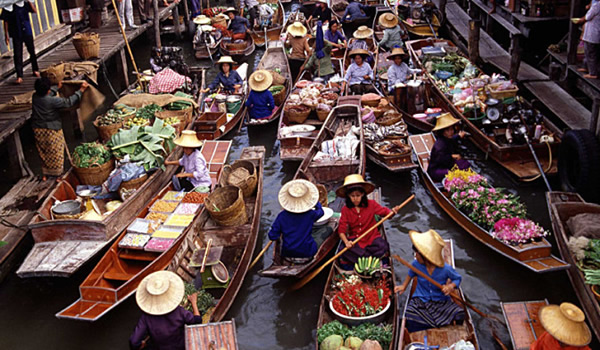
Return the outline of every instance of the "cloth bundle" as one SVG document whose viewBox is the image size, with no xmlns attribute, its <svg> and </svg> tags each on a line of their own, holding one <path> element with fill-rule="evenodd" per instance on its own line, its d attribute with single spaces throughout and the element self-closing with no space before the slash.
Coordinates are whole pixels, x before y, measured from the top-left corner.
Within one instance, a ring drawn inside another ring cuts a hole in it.
<svg viewBox="0 0 600 350">
<path fill-rule="evenodd" d="M 351 160 L 356 158 L 356 151 L 360 142 L 354 133 L 350 131 L 349 133 L 343 136 L 338 136 L 333 139 L 322 142 L 320 151 L 315 157 L 316 160 Z"/>
<path fill-rule="evenodd" d="M 192 82 L 190 78 L 180 74 L 174 71 L 169 68 L 165 68 L 154 76 L 150 82 L 148 90 L 152 94 L 167 93 L 171 93 L 179 89 L 186 84 L 191 85 Z"/>
</svg>

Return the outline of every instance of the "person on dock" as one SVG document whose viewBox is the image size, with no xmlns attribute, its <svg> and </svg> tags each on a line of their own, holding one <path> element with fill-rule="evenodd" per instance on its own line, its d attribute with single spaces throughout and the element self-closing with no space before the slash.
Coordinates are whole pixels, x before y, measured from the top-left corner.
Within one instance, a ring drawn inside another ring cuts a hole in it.
<svg viewBox="0 0 600 350">
<path fill-rule="evenodd" d="M 585 24 L 582 38 L 584 45 L 585 62 L 587 66 L 588 73 L 584 75 L 584 78 L 593 79 L 597 79 L 600 68 L 600 2 L 592 2 L 591 6 L 586 15 L 577 21 L 578 24 Z"/>
<path fill-rule="evenodd" d="M 240 13 L 244 14 L 244 9 L 247 9 L 250 19 L 249 21 L 250 25 L 257 29 L 258 25 L 258 21 L 257 20 L 259 16 L 259 2 L 256 0 L 240 0 Z"/>
<path fill-rule="evenodd" d="M 367 61 L 370 64 L 373 60 L 372 54 L 369 50 L 369 46 L 366 39 L 373 38 L 373 34 L 374 34 L 373 30 L 365 26 L 360 26 L 353 34 L 354 40 L 351 40 L 348 46 L 348 50 L 352 51 L 357 50 L 364 50 L 368 52 Z"/>
<path fill-rule="evenodd" d="M 379 25 L 384 28 L 383 33 L 383 37 L 379 44 L 379 47 L 384 49 L 389 50 L 395 47 L 404 47 L 404 43 L 403 39 L 406 34 L 403 29 L 399 25 L 399 20 L 397 16 L 392 13 L 385 13 L 379 17 Z"/>
<path fill-rule="evenodd" d="M 233 34 L 232 37 L 233 40 L 244 39 L 246 38 L 246 34 L 250 35 L 250 28 L 251 26 L 249 21 L 245 18 L 238 15 L 238 10 L 230 6 L 224 13 L 230 18 L 230 22 L 228 28 Z"/>
<path fill-rule="evenodd" d="M 409 67 L 407 63 L 409 59 L 409 57 L 402 48 L 398 47 L 393 49 L 391 53 L 387 58 L 387 60 L 392 60 L 393 64 L 389 67 L 387 72 L 388 76 L 388 90 L 392 96 L 394 94 L 395 86 L 398 84 L 404 84 L 407 82 L 409 75 L 423 72 L 423 69 L 413 69 Z"/>
<path fill-rule="evenodd" d="M 180 306 L 185 294 L 185 288 L 183 280 L 176 273 L 169 271 L 157 271 L 145 277 L 140 283 L 136 292 L 136 301 L 139 307 L 143 312 L 129 340 L 130 348 L 136 350 L 146 348 L 161 350 L 185 350 L 185 325 L 202 324 L 202 316 L 199 311 L 197 303 L 197 293 L 192 294 L 187 297 L 192 307 L 193 313 Z"/>
<path fill-rule="evenodd" d="M 336 20 L 331 20 L 329 23 L 329 27 L 324 36 L 325 40 L 331 42 L 334 47 L 341 49 L 346 47 L 347 43 L 346 39 L 339 29 L 341 24 Z"/>
<path fill-rule="evenodd" d="M 58 91 L 61 87 L 63 83 L 59 83 L 57 87 L 53 87 L 48 78 L 43 77 L 37 79 L 34 84 L 35 92 L 32 97 L 32 111 L 31 124 L 34 134 L 36 147 L 41 158 L 43 166 L 42 171 L 44 176 L 59 176 L 63 174 L 64 159 L 64 155 L 66 143 L 63 132 L 60 110 L 74 106 L 80 101 L 83 93 L 88 86 L 86 82 L 82 83 L 81 88 L 68 98 L 64 98 L 58 97 Z"/>
<path fill-rule="evenodd" d="M 322 78 L 325 84 L 334 76 L 335 70 L 331 59 L 331 55 L 334 47 L 333 44 L 324 38 L 321 22 L 319 21 L 317 25 L 316 38 L 315 37 L 314 51 L 308 60 L 305 65 L 305 69 L 315 70 L 313 76 Z"/>
<path fill-rule="evenodd" d="M 585 315 L 579 307 L 567 302 L 565 302 L 559 305 L 551 305 L 543 306 L 539 311 L 539 319 L 543 328 L 545 330 L 531 346 L 529 350 L 592 350 L 589 346 L 592 336 L 589 328 L 585 322 Z"/>
<path fill-rule="evenodd" d="M 456 139 L 465 137 L 467 134 L 463 131 L 456 132 L 456 125 L 460 122 L 449 113 L 444 113 L 437 118 L 436 125 L 431 131 L 436 132 L 437 139 L 432 149 L 428 168 L 427 172 L 434 182 L 438 182 L 442 180 L 451 169 L 455 166 L 462 170 L 470 168 L 470 163 L 461 157 L 457 150 Z"/>
<path fill-rule="evenodd" d="M 243 84 L 243 80 L 236 70 L 232 70 L 233 66 L 235 63 L 230 56 L 222 56 L 217 62 L 220 71 L 212 82 L 208 85 L 209 86 L 201 91 L 204 93 L 215 90 L 218 86 L 222 86 L 223 91 L 227 93 L 238 93 Z"/>
<path fill-rule="evenodd" d="M 271 85 L 273 81 L 271 73 L 265 70 L 260 70 L 253 72 L 249 79 L 249 85 L 251 89 L 245 104 L 248 108 L 248 112 L 251 118 L 256 119 L 262 119 L 269 118 L 272 114 L 275 107 L 274 99 L 272 94 L 268 89 Z"/>
<path fill-rule="evenodd" d="M 199 187 L 204 187 L 211 188 L 212 183 L 206 161 L 200 150 L 203 142 L 197 138 L 196 132 L 192 130 L 183 130 L 181 136 L 174 140 L 174 143 L 183 148 L 184 155 L 178 161 L 165 161 L 165 165 L 176 165 L 183 166 L 183 172 L 173 175 L 172 180 L 174 189 L 178 191 L 182 189 L 186 191 L 191 191 Z"/>
<path fill-rule="evenodd" d="M 338 229 L 338 233 L 344 245 L 350 249 L 341 256 L 339 263 L 345 270 L 350 270 L 357 261 L 359 257 L 367 257 L 371 256 L 381 258 L 385 256 L 389 251 L 389 245 L 384 239 L 376 227 L 365 237 L 352 246 L 351 241 L 356 239 L 367 230 L 376 224 L 375 214 L 382 217 L 392 212 L 397 213 L 400 207 L 396 207 L 391 210 L 381 205 L 375 201 L 367 199 L 367 195 L 375 190 L 375 185 L 369 182 L 366 182 L 360 174 L 353 174 L 345 177 L 343 186 L 336 190 L 336 195 L 345 199 L 345 204 L 342 208 Z M 389 263 L 389 258 L 386 258 L 381 261 Z"/>
<path fill-rule="evenodd" d="M 24 2 L 23 1 L 10 5 L 5 6 L 2 10 L 0 17 L 4 24 L 4 28 L 5 40 L 7 47 L 10 47 L 10 37 L 13 41 L 13 52 L 14 65 L 17 76 L 15 83 L 20 84 L 23 82 L 23 45 L 24 43 L 30 56 L 30 60 L 32 68 L 33 75 L 39 78 L 40 74 L 35 50 L 33 34 L 29 14 L 38 12 L 32 0 Z"/>
<path fill-rule="evenodd" d="M 312 19 L 316 19 L 321 21 L 324 25 L 328 23 L 330 23 L 332 14 L 331 10 L 327 5 L 327 0 L 318 0 L 312 13 L 309 17 L 307 21 L 308 24 L 310 25 Z"/>
<path fill-rule="evenodd" d="M 126 22 L 130 29 L 135 29 L 139 27 L 134 23 L 133 8 L 132 0 L 119 0 L 118 7 L 119 16 L 121 20 L 121 24 L 124 30 L 126 27 Z"/>
<path fill-rule="evenodd" d="M 407 288 L 411 280 L 416 280 L 416 288 L 409 301 L 406 310 L 406 328 L 410 333 L 433 328 L 439 328 L 455 322 L 462 323 L 465 318 L 464 309 L 452 301 L 449 295 L 460 286 L 462 278 L 453 267 L 445 263 L 443 256 L 443 251 L 445 243 L 442 237 L 433 229 L 422 233 L 414 231 L 409 231 L 409 235 L 412 242 L 415 258 L 411 265 L 442 285 L 442 289 L 438 288 L 424 278 L 409 270 L 408 275 L 403 284 L 395 287 L 395 292 L 401 295 Z"/>
<path fill-rule="evenodd" d="M 356 0 L 349 0 L 349 3 L 342 17 L 342 21 L 346 22 L 350 22 L 361 18 L 365 18 L 368 16 L 364 13 L 370 6 L 364 5 Z"/>
<path fill-rule="evenodd" d="M 369 55 L 368 51 L 360 49 L 350 51 L 349 56 L 353 61 L 348 68 L 343 83 L 342 91 L 345 91 L 347 85 L 349 85 L 351 93 L 354 95 L 363 95 L 367 93 L 375 93 L 376 91 L 372 83 L 374 76 L 373 70 L 370 65 L 366 63 L 366 59 Z"/>
<path fill-rule="evenodd" d="M 268 234 L 270 240 L 275 240 L 282 239 L 282 247 L 281 252 L 282 256 L 295 262 L 301 262 L 298 260 L 306 260 L 313 257 L 317 252 L 318 248 L 333 231 L 331 227 L 327 225 L 320 228 L 315 228 L 314 223 L 325 214 L 319 199 L 319 193 L 317 187 L 307 180 L 298 179 L 290 181 L 281 188 L 278 195 L 279 202 L 283 209 L 277 216 L 276 220 L 274 221 Z"/>
</svg>

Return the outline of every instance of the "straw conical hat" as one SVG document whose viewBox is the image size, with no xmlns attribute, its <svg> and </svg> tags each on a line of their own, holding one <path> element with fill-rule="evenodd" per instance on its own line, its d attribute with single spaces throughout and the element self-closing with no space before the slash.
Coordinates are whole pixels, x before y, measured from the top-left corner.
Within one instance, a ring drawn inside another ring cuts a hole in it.
<svg viewBox="0 0 600 350">
<path fill-rule="evenodd" d="M 232 64 L 236 64 L 235 60 L 234 62 L 231 56 L 222 56 L 217 62 L 217 64 L 228 63 L 234 65 Z"/>
<path fill-rule="evenodd" d="M 273 77 L 272 77 L 271 73 L 265 70 L 260 70 L 253 72 L 249 79 L 249 84 L 251 89 L 258 92 L 264 91 L 270 87 L 273 81 Z"/>
<path fill-rule="evenodd" d="M 367 50 L 361 49 L 354 49 L 347 55 L 351 58 L 352 58 L 357 55 L 361 55 L 365 57 L 362 58 L 369 56 L 369 52 Z"/>
<path fill-rule="evenodd" d="M 193 22 L 198 25 L 206 25 L 211 24 L 212 21 L 213 20 L 205 15 L 199 15 L 193 19 Z"/>
<path fill-rule="evenodd" d="M 456 124 L 460 122 L 459 120 L 455 118 L 449 113 L 443 113 L 443 114 L 436 118 L 436 124 L 432 131 L 436 131 L 441 130 Z"/>
<path fill-rule="evenodd" d="M 401 56 L 399 57 L 405 56 L 407 55 L 405 51 L 401 48 L 393 48 L 391 53 L 387 58 L 388 60 L 392 60 L 396 57 Z"/>
<path fill-rule="evenodd" d="M 441 236 L 435 231 L 430 229 L 430 230 L 421 233 L 411 230 L 409 233 L 410 239 L 417 250 L 423 257 L 436 266 L 440 267 L 444 266 L 443 250 L 445 245 L 445 242 Z"/>
<path fill-rule="evenodd" d="M 566 345 L 578 347 L 588 345 L 591 341 L 591 333 L 589 328 L 585 322 L 585 316 L 581 309 L 571 303 L 565 302 L 560 305 L 548 305 L 541 308 L 539 312 L 539 318 L 543 327 L 553 338 Z"/>
<path fill-rule="evenodd" d="M 227 13 L 231 12 L 236 13 L 238 13 L 238 10 L 237 9 L 233 7 L 230 7 L 226 9 L 223 13 L 227 14 Z"/>
<path fill-rule="evenodd" d="M 196 148 L 202 146 L 203 142 L 197 138 L 196 132 L 192 130 L 183 130 L 181 136 L 175 139 L 174 143 L 179 146 L 184 147 Z"/>
<path fill-rule="evenodd" d="M 145 277 L 138 286 L 136 293 L 136 300 L 139 307 L 145 312 L 151 315 L 164 315 L 174 310 L 181 302 L 184 296 L 184 284 L 182 279 L 175 273 L 168 271 L 157 271 Z"/>
<path fill-rule="evenodd" d="M 371 193 L 375 189 L 375 185 L 369 182 L 365 181 L 361 174 L 353 174 L 345 177 L 343 185 L 336 190 L 336 195 L 340 197 L 345 198 L 346 194 L 348 188 L 355 187 L 359 186 L 363 188 L 367 194 Z"/>
<path fill-rule="evenodd" d="M 295 37 L 304 37 L 307 33 L 307 28 L 300 22 L 295 22 L 287 28 L 287 33 L 288 33 Z"/>
<path fill-rule="evenodd" d="M 307 180 L 298 179 L 287 182 L 279 191 L 278 197 L 280 205 L 286 210 L 293 213 L 303 213 L 313 208 L 317 203 L 319 199 L 319 192 L 316 186 Z"/>
<path fill-rule="evenodd" d="M 360 26 L 354 33 L 353 36 L 358 39 L 365 39 L 371 37 L 373 34 L 373 30 L 363 25 L 364 26 Z"/>
<path fill-rule="evenodd" d="M 396 26 L 399 22 L 398 17 L 396 16 L 392 13 L 386 13 L 380 16 L 378 21 L 381 26 L 385 28 L 392 28 Z"/>
</svg>

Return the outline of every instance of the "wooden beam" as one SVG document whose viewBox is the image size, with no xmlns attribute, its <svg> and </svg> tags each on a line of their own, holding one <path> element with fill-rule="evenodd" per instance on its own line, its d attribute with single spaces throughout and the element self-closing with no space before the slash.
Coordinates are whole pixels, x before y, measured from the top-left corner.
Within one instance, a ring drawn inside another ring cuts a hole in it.
<svg viewBox="0 0 600 350">
<path fill-rule="evenodd" d="M 580 25 L 576 24 L 569 20 L 569 30 L 567 42 L 567 62 L 570 66 L 577 63 L 577 47 L 579 43 L 580 33 Z M 570 18 L 580 18 L 582 13 L 581 9 L 585 6 L 586 2 L 579 0 L 571 0 Z"/>
<path fill-rule="evenodd" d="M 24 156 L 19 130 L 17 129 L 9 136 L 7 146 L 8 146 L 9 160 L 10 168 L 17 165 L 20 169 L 20 177 L 24 177 L 33 174 L 29 168 Z"/>
<path fill-rule="evenodd" d="M 511 45 L 510 49 L 511 59 L 510 65 L 509 78 L 516 82 L 518 79 L 518 74 L 521 62 L 521 55 L 522 51 L 521 46 L 522 38 L 522 34 L 516 34 L 511 36 Z"/>
<path fill-rule="evenodd" d="M 160 48 L 162 47 L 161 43 L 160 30 L 160 13 L 158 5 L 158 0 L 153 0 L 153 5 L 154 17 L 153 21 L 154 35 L 156 47 Z"/>
<path fill-rule="evenodd" d="M 187 0 L 184 0 L 183 3 L 184 16 L 184 21 L 186 29 L 187 31 L 188 29 L 186 28 L 189 28 L 190 16 L 189 8 Z"/>
<path fill-rule="evenodd" d="M 125 88 L 127 89 L 128 88 L 130 83 L 129 81 L 128 70 L 127 59 L 124 48 L 119 49 L 120 59 L 120 66 L 122 71 L 124 82 Z"/>
<path fill-rule="evenodd" d="M 469 29 L 468 48 L 469 58 L 471 62 L 477 62 L 479 58 L 479 47 L 480 33 L 481 21 L 477 19 L 473 19 L 469 21 Z"/>
<path fill-rule="evenodd" d="M 447 0 L 440 0 L 439 5 L 439 10 L 443 17 L 442 19 L 444 23 L 446 19 L 446 8 Z"/>
<path fill-rule="evenodd" d="M 600 110 L 600 98 L 595 98 L 593 103 L 590 121 L 590 125 L 589 128 L 597 137 L 599 133 L 598 126 L 598 122 Z"/>
<path fill-rule="evenodd" d="M 179 8 L 178 4 L 176 4 L 173 9 L 172 13 L 174 29 L 175 34 L 177 39 L 181 39 L 182 35 L 181 32 L 180 21 Z"/>
</svg>

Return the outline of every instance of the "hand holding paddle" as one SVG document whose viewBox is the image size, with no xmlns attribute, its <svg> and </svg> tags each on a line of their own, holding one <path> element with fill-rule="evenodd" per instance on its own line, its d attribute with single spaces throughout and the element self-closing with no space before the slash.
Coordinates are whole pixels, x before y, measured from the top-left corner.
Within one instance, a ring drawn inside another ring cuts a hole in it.
<svg viewBox="0 0 600 350">
<path fill-rule="evenodd" d="M 200 273 L 202 273 L 205 271 L 205 267 L 207 259 L 213 239 L 212 241 L 212 237 L 208 242 L 206 247 L 204 256 L 202 262 L 200 270 Z"/>
</svg>

